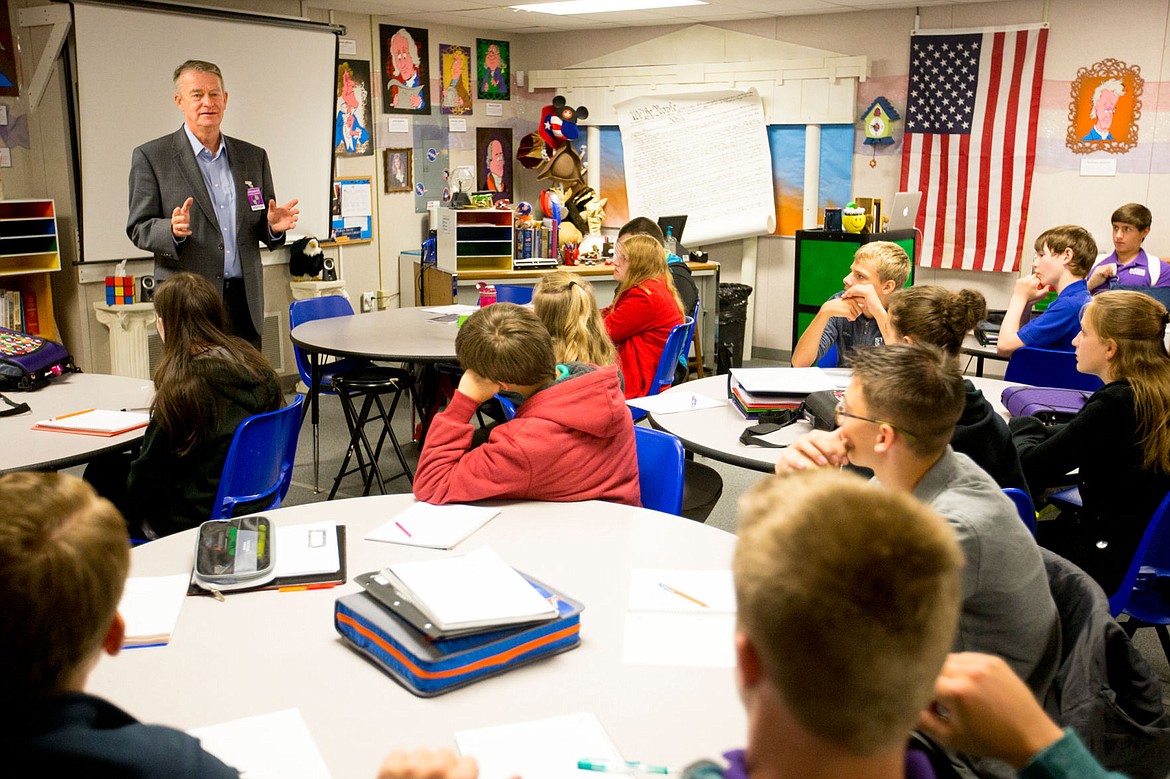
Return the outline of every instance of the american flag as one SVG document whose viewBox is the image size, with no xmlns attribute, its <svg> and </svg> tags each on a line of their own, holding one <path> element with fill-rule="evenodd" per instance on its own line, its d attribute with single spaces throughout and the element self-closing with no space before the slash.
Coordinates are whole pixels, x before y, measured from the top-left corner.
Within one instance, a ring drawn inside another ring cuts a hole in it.
<svg viewBox="0 0 1170 779">
<path fill-rule="evenodd" d="M 1048 29 L 1043 25 L 994 30 L 918 32 L 912 36 L 907 106 L 900 190 L 924 193 L 916 224 L 922 232 L 919 254 L 921 266 L 994 271 L 1018 271 L 1022 252 L 1034 163 L 1043 68 Z"/>
</svg>

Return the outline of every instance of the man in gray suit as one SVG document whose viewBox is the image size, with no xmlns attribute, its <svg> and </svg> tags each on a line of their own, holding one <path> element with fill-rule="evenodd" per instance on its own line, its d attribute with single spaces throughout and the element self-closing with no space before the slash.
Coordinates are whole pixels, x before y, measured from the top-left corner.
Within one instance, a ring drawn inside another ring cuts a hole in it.
<svg viewBox="0 0 1170 779">
<path fill-rule="evenodd" d="M 156 279 L 162 280 L 184 269 L 204 276 L 221 290 L 234 333 L 259 348 L 263 314 L 263 281 L 259 242 L 273 248 L 284 244 L 286 232 L 297 225 L 297 199 L 278 207 L 267 156 L 263 149 L 219 132 L 228 97 L 219 68 L 210 62 L 189 60 L 175 69 L 175 103 L 185 116 L 184 125 L 177 131 L 134 149 L 129 181 L 128 236 L 137 247 L 154 254 Z"/>
</svg>

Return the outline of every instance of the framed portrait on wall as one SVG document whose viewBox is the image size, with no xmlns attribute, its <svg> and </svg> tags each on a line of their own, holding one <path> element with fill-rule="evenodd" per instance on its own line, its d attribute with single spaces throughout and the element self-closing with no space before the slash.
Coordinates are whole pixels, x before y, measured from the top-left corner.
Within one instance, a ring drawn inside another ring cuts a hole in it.
<svg viewBox="0 0 1170 779">
<path fill-rule="evenodd" d="M 408 192 L 412 190 L 412 148 L 396 148 L 384 150 L 384 189 L 386 193 L 403 192 Z"/>
<path fill-rule="evenodd" d="M 445 44 L 439 46 L 442 81 L 442 92 L 439 99 L 441 115 L 467 115 L 472 113 L 472 97 L 470 89 L 471 49 L 467 47 Z"/>
<path fill-rule="evenodd" d="M 9 4 L 7 0 L 0 0 L 0 96 L 7 97 L 15 97 L 20 95 L 15 58 L 16 45 L 13 39 L 11 28 L 9 12 Z"/>
<path fill-rule="evenodd" d="M 507 41 L 476 39 L 477 81 L 477 96 L 482 99 L 491 100 L 509 100 L 510 66 L 510 47 Z"/>
<path fill-rule="evenodd" d="M 353 157 L 368 156 L 373 153 L 369 101 L 370 65 L 368 61 L 341 60 L 337 67 L 334 149 L 336 157 Z"/>
<path fill-rule="evenodd" d="M 425 28 L 402 27 L 391 25 L 379 25 L 382 73 L 384 82 L 383 99 L 383 113 L 396 114 L 431 114 L 429 89 L 428 66 L 429 61 L 428 32 Z"/>
<path fill-rule="evenodd" d="M 512 128 L 489 127 L 476 129 L 477 169 L 477 191 L 492 193 L 493 200 L 512 199 L 513 180 L 512 175 Z"/>
<path fill-rule="evenodd" d="M 1086 68 L 1080 68 L 1070 90 L 1069 125 L 1065 145 L 1075 153 L 1085 154 L 1097 151 L 1116 153 L 1126 153 L 1138 144 L 1138 121 L 1141 116 L 1141 99 L 1144 83 L 1139 66 L 1129 66 L 1115 59 L 1105 59 Z"/>
</svg>

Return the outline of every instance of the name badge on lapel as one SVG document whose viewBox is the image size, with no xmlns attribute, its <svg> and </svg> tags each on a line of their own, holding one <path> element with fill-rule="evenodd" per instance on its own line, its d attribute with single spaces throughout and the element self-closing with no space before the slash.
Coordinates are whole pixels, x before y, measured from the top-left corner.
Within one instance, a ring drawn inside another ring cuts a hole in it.
<svg viewBox="0 0 1170 779">
<path fill-rule="evenodd" d="M 263 196 L 260 188 L 253 186 L 251 181 L 246 181 L 247 190 L 246 195 L 251 211 L 262 211 L 265 207 Z"/>
</svg>

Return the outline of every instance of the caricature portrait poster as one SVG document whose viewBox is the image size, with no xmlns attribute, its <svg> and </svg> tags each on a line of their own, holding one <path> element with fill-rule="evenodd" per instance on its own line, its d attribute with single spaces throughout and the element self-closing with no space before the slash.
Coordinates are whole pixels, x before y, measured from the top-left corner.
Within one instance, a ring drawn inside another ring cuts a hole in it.
<svg viewBox="0 0 1170 779">
<path fill-rule="evenodd" d="M 382 74 L 384 83 L 383 112 L 393 114 L 408 113 L 431 114 L 428 69 L 429 58 L 428 31 L 422 28 L 402 27 L 391 25 L 379 25 Z"/>
<path fill-rule="evenodd" d="M 482 99 L 493 100 L 509 100 L 510 58 L 510 47 L 507 41 L 476 39 L 477 55 L 477 96 Z"/>
<path fill-rule="evenodd" d="M 367 156 L 373 153 L 369 103 L 370 65 L 368 61 L 342 60 L 337 66 L 335 132 L 335 155 L 339 157 L 350 157 Z"/>
<path fill-rule="evenodd" d="M 1077 77 L 1071 84 L 1068 128 L 1066 144 L 1074 153 L 1084 154 L 1099 151 L 1121 154 L 1129 151 L 1137 145 L 1144 83 L 1139 66 L 1127 64 L 1114 59 L 1106 59 L 1078 70 Z"/>
<path fill-rule="evenodd" d="M 493 200 L 512 199 L 512 128 L 488 127 L 481 127 L 476 129 L 477 169 L 478 192 L 493 192 Z"/>
<path fill-rule="evenodd" d="M 471 78 L 471 48 L 447 44 L 441 44 L 439 48 L 442 74 L 442 93 L 440 97 L 440 109 L 442 114 L 453 115 L 466 115 L 472 113 Z"/>
</svg>

